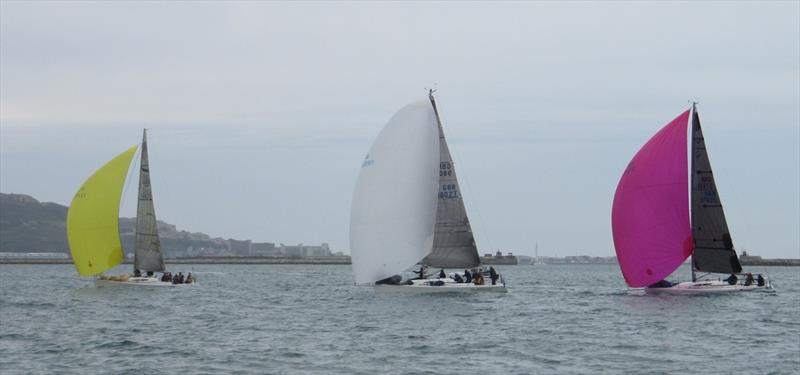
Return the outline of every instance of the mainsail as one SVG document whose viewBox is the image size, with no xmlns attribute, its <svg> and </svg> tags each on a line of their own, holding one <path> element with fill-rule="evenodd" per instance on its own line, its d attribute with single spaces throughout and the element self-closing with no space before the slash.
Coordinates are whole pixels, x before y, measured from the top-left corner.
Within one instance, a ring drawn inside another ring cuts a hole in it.
<svg viewBox="0 0 800 375">
<path fill-rule="evenodd" d="M 157 271 L 161 272 L 165 270 L 164 261 L 159 238 L 151 188 L 146 130 L 143 133 L 140 169 L 135 242 L 135 251 L 134 268 L 143 271 Z"/>
<path fill-rule="evenodd" d="M 362 164 L 352 199 L 350 229 L 350 244 L 355 284 L 369 284 L 400 273 L 426 256 L 432 250 L 436 215 L 436 195 L 438 179 L 439 147 L 435 115 L 430 103 L 419 102 L 404 107 L 394 115 L 376 138 Z"/>
<path fill-rule="evenodd" d="M 688 109 L 663 128 L 640 149 L 628 165 L 617 186 L 612 209 L 612 228 L 615 247 L 619 263 L 626 281 L 630 287 L 643 287 L 664 279 L 678 268 L 691 253 L 693 248 L 689 209 L 688 184 L 687 135 L 689 115 Z"/>
<path fill-rule="evenodd" d="M 693 106 L 692 127 L 692 166 L 691 181 L 692 209 L 691 213 L 692 231 L 694 242 L 694 251 L 692 256 L 693 268 L 698 271 L 720 273 L 740 273 L 742 268 L 735 252 L 723 209 L 716 186 L 697 111 Z"/>
<path fill-rule="evenodd" d="M 69 245 L 74 263 L 79 274 L 83 276 L 95 275 L 105 271 L 120 263 L 123 258 L 123 253 L 119 233 L 119 205 L 126 175 L 137 148 L 135 145 L 117 156 L 93 173 L 83 184 L 74 197 L 70 205 L 67 216 L 67 232 Z"/>
<path fill-rule="evenodd" d="M 480 259 L 460 190 L 451 155 L 445 137 L 434 98 L 431 91 L 429 98 L 435 114 L 439 137 L 439 189 L 434 239 L 432 252 L 421 262 L 431 267 L 452 268 L 470 268 L 480 265 Z"/>
</svg>

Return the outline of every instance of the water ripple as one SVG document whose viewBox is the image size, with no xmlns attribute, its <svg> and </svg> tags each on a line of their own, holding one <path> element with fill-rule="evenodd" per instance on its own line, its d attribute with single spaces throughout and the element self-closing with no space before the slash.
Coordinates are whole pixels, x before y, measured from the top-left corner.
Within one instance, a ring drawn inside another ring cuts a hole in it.
<svg viewBox="0 0 800 375">
<path fill-rule="evenodd" d="M 91 280 L 78 278 L 71 266 L 1 266 L 0 273 L 0 367 L 3 373 L 109 373 L 276 374 L 299 373 L 326 374 L 371 374 L 378 373 L 423 374 L 490 372 L 506 374 L 583 374 L 587 373 L 664 374 L 686 372 L 730 373 L 757 372 L 780 374 L 798 373 L 800 358 L 800 271 L 787 268 L 769 268 L 769 273 L 781 286 L 776 293 L 746 293 L 724 296 L 654 296 L 626 288 L 616 266 L 521 266 L 501 268 L 511 283 L 509 294 L 441 295 L 413 295 L 373 293 L 373 289 L 353 286 L 349 266 L 241 265 L 200 265 L 180 267 L 201 276 L 201 284 L 193 288 L 97 288 Z M 31 284 L 28 275 L 49 275 Z"/>
</svg>

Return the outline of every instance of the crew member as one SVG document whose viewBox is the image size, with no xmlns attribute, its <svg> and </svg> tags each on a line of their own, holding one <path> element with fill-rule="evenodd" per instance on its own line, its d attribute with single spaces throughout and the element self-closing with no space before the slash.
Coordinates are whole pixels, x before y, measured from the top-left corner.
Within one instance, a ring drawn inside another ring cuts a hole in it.
<svg viewBox="0 0 800 375">
<path fill-rule="evenodd" d="M 484 285 L 484 280 L 482 272 L 477 272 L 474 276 L 474 284 L 477 285 Z"/>
<path fill-rule="evenodd" d="M 745 281 L 744 285 L 746 286 L 749 286 L 753 284 L 754 283 L 754 279 L 752 273 L 747 272 Z"/>
<path fill-rule="evenodd" d="M 489 268 L 490 278 L 492 282 L 492 285 L 496 285 L 496 282 L 499 276 L 495 269 L 492 267 Z"/>
<path fill-rule="evenodd" d="M 417 274 L 418 274 L 418 279 L 425 279 L 426 277 L 425 275 L 427 268 L 424 264 L 422 264 L 419 271 L 412 271 Z"/>
</svg>

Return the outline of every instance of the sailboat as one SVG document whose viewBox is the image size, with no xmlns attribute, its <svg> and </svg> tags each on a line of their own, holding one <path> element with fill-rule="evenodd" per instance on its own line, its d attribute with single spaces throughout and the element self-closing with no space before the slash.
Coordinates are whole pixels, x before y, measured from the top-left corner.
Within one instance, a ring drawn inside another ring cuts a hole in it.
<svg viewBox="0 0 800 375">
<path fill-rule="evenodd" d="M 626 282 L 631 287 L 644 287 L 648 293 L 671 293 L 678 294 L 721 293 L 771 288 L 769 281 L 760 276 L 757 283 L 749 273 L 745 283 L 737 282 L 738 277 L 724 281 L 713 278 L 712 274 L 741 274 L 742 268 L 734 248 L 710 163 L 696 106 L 693 102 L 692 107 L 681 114 L 658 132 L 640 149 L 627 166 L 617 186 L 612 209 L 612 228 L 615 247 L 620 267 Z M 674 284 L 664 280 L 691 256 L 692 281 Z M 687 159 L 687 143 L 691 145 L 691 163 Z M 691 141 L 687 142 L 688 129 L 691 122 Z"/>
<path fill-rule="evenodd" d="M 112 159 L 92 174 L 77 191 L 70 205 L 67 216 L 67 228 L 68 240 L 74 265 L 81 276 L 95 276 L 98 284 L 119 284 L 159 286 L 174 285 L 170 282 L 163 282 L 154 276 L 154 272 L 165 272 L 165 265 L 159 237 L 151 189 L 146 128 L 142 135 L 136 227 L 135 232 L 134 275 L 107 276 L 102 273 L 121 263 L 124 256 L 119 233 L 119 209 L 126 178 L 133 159 L 139 146 L 133 146 Z"/>
<path fill-rule="evenodd" d="M 457 179 L 452 158 L 444 134 L 432 90 L 429 90 L 428 99 L 405 106 L 392 117 L 375 140 L 362 163 L 352 200 L 350 230 L 351 257 L 355 283 L 399 290 L 432 291 L 505 291 L 504 279 L 496 279 L 495 285 L 488 281 L 483 285 L 456 281 L 462 276 L 456 273 L 433 279 L 424 278 L 424 268 L 438 268 L 475 269 L 480 266 L 480 259 Z M 420 264 L 419 278 L 403 278 L 403 273 Z"/>
<path fill-rule="evenodd" d="M 545 265 L 547 264 L 540 260 L 539 253 L 538 243 L 539 242 L 535 243 L 535 256 L 531 264 L 532 265 Z"/>
</svg>

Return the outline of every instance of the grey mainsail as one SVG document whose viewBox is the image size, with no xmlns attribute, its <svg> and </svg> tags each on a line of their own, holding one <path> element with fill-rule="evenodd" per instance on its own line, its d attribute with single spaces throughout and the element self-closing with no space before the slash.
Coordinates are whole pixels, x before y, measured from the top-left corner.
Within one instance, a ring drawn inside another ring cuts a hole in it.
<svg viewBox="0 0 800 375">
<path fill-rule="evenodd" d="M 698 271 L 720 273 L 739 273 L 742 269 L 734 248 L 715 182 L 697 111 L 693 107 L 692 126 L 691 213 L 694 250 L 692 257 L 693 269 Z"/>
<path fill-rule="evenodd" d="M 434 238 L 432 251 L 421 263 L 432 267 L 451 268 L 470 268 L 480 265 L 480 260 L 476 245 L 459 187 L 452 159 L 445 137 L 434 98 L 431 91 L 429 97 L 435 113 L 439 131 L 440 142 L 439 191 Z"/>
<path fill-rule="evenodd" d="M 135 251 L 134 268 L 143 271 L 165 271 L 164 261 L 160 243 L 153 201 L 150 178 L 147 141 L 146 136 L 146 130 L 144 130 L 141 151 L 141 156 L 137 211 L 136 231 L 135 240 Z"/>
</svg>

